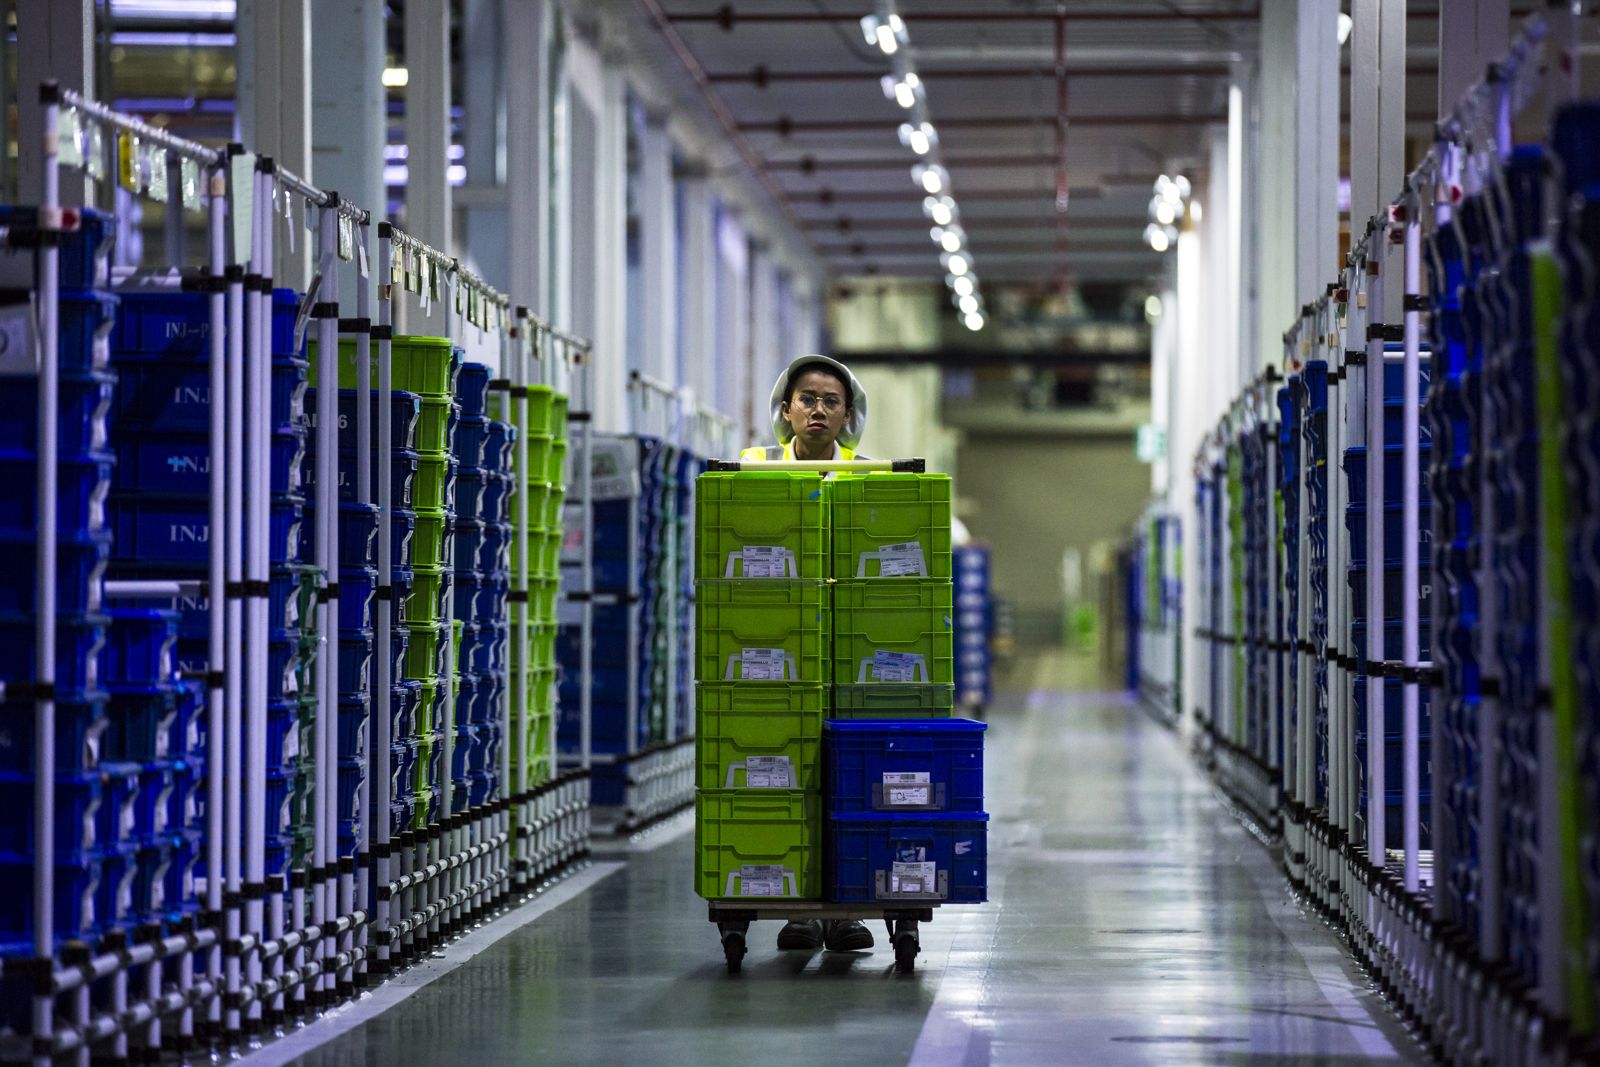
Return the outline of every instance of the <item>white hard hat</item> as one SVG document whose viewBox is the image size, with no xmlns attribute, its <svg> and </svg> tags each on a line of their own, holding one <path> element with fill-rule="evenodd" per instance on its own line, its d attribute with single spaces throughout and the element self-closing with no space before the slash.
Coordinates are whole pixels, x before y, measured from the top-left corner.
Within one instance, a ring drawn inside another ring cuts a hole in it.
<svg viewBox="0 0 1600 1067">
<path fill-rule="evenodd" d="M 783 416 L 782 409 L 790 380 L 799 369 L 814 365 L 829 369 L 841 377 L 847 384 L 851 394 L 850 401 L 852 412 L 838 439 L 843 447 L 854 449 L 863 435 L 867 419 L 867 395 L 861 384 L 845 365 L 825 355 L 813 354 L 797 358 L 781 373 L 774 384 L 771 395 L 771 411 L 773 428 L 780 444 L 787 444 L 794 436 L 793 428 Z"/>
</svg>

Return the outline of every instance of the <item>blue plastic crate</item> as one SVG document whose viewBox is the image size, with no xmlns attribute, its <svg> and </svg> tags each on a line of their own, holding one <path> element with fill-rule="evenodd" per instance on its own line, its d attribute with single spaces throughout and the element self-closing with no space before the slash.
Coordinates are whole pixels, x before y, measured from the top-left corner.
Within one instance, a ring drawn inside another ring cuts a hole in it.
<svg viewBox="0 0 1600 1067">
<path fill-rule="evenodd" d="M 297 700 L 278 699 L 269 701 L 267 712 L 267 738 L 266 759 L 268 767 L 280 769 L 296 767 L 301 756 L 301 738 L 300 705 Z"/>
<path fill-rule="evenodd" d="M 510 508 L 509 501 L 514 492 L 515 478 L 509 474 L 485 473 L 478 515 L 489 526 L 508 522 Z"/>
<path fill-rule="evenodd" d="M 413 504 L 414 485 L 419 466 L 419 453 L 407 451 L 397 451 L 392 454 L 389 466 L 391 508 L 410 508 Z M 359 487 L 357 456 L 354 451 L 340 450 L 338 454 L 338 496 L 343 503 L 357 500 Z M 317 447 L 314 435 L 308 441 L 306 454 L 302 469 L 302 481 L 307 497 L 313 499 L 317 482 Z M 371 462 L 371 503 L 377 505 L 381 488 L 378 481 L 382 467 L 374 450 Z"/>
<path fill-rule="evenodd" d="M 352 502 L 340 502 L 338 529 L 338 565 L 340 570 L 368 568 L 376 565 L 376 540 L 378 529 L 378 507 L 373 504 L 363 504 Z M 304 509 L 303 534 L 309 547 L 314 550 L 317 510 L 314 503 L 308 502 Z"/>
<path fill-rule="evenodd" d="M 455 396 L 464 416 L 483 416 L 486 409 L 487 397 L 490 378 L 490 370 L 486 365 L 476 362 L 463 362 L 457 374 L 455 386 Z"/>
<path fill-rule="evenodd" d="M 77 372 L 103 370 L 111 364 L 111 334 L 116 322 L 118 298 L 114 292 L 90 289 L 68 290 L 64 286 L 60 292 L 60 315 L 58 325 L 58 365 L 62 371 Z"/>
<path fill-rule="evenodd" d="M 102 692 L 103 652 L 110 617 L 103 614 L 82 614 L 58 617 L 56 633 L 56 657 L 54 682 L 58 695 L 68 696 Z M 35 662 L 36 618 L 16 613 L 0 613 L 0 678 L 14 684 L 36 681 Z"/>
<path fill-rule="evenodd" d="M 76 455 L 107 452 L 110 415 L 119 389 L 117 374 L 108 370 L 88 372 L 61 372 L 58 379 L 59 416 L 58 421 L 58 455 Z M 38 416 L 37 379 L 10 379 L 5 390 L 0 390 L 0 450 L 17 450 L 36 456 L 38 443 Z"/>
<path fill-rule="evenodd" d="M 1363 445 L 1346 449 L 1343 459 L 1343 468 L 1346 473 L 1351 501 L 1365 503 L 1367 496 L 1367 450 Z M 1383 451 L 1384 474 L 1384 496 L 1386 504 L 1398 503 L 1402 499 L 1403 479 L 1403 450 L 1401 444 L 1386 444 Z M 1424 442 L 1419 449 L 1419 499 L 1428 500 L 1428 468 L 1431 461 L 1431 447 Z"/>
<path fill-rule="evenodd" d="M 55 929 L 53 940 L 57 947 L 69 941 L 96 942 L 101 929 L 100 902 L 101 862 L 98 854 L 57 854 L 53 875 L 52 893 Z M 33 873 L 35 864 L 32 856 L 0 853 L 0 957 L 23 958 L 32 956 Z"/>
<path fill-rule="evenodd" d="M 114 215 L 88 207 L 64 209 L 59 241 L 58 278 L 61 289 L 91 289 L 109 285 L 109 261 L 116 233 Z M 10 241 L 18 248 L 32 247 L 39 242 L 38 207 L 29 205 L 0 205 L 0 227 L 4 228 Z"/>
<path fill-rule="evenodd" d="M 292 832 L 295 828 L 294 794 L 300 778 L 300 772 L 269 768 L 266 777 L 266 833 L 270 842 L 273 837 Z"/>
<path fill-rule="evenodd" d="M 114 475 L 115 459 L 109 452 L 59 457 L 57 469 L 58 505 L 56 512 L 59 533 L 68 536 L 98 532 L 108 526 L 106 503 Z M 36 453 L 31 449 L 0 449 L 0 483 L 6 487 L 0 495 L 0 536 L 14 540 L 30 540 L 35 537 L 38 526 L 38 462 Z"/>
<path fill-rule="evenodd" d="M 375 614 L 374 610 L 377 580 L 377 567 L 341 568 L 339 575 L 339 625 L 342 632 L 369 630 L 375 625 Z"/>
<path fill-rule="evenodd" d="M 145 687 L 142 691 L 129 687 L 111 696 L 107 708 L 109 726 L 101 741 L 101 757 L 106 760 L 148 762 L 180 757 L 187 753 L 181 731 L 191 724 L 179 724 L 179 704 L 189 699 L 187 692 L 174 684 Z"/>
<path fill-rule="evenodd" d="M 191 564 L 197 577 L 203 572 L 209 541 L 209 504 L 204 498 L 196 499 L 113 493 L 110 508 L 115 539 L 115 557 L 119 566 L 132 570 L 145 563 L 170 567 L 174 561 Z M 275 563 L 298 562 L 302 549 L 303 502 L 297 497 L 273 497 L 270 508 L 269 559 Z"/>
<path fill-rule="evenodd" d="M 299 841 L 292 833 L 269 833 L 265 845 L 265 861 L 264 872 L 267 877 L 280 876 L 287 878 L 291 872 L 295 852 Z"/>
<path fill-rule="evenodd" d="M 372 661 L 374 650 L 373 630 L 359 631 L 341 631 L 339 640 L 338 691 L 342 694 L 368 693 L 371 689 Z"/>
<path fill-rule="evenodd" d="M 53 840 L 58 856 L 84 851 L 91 851 L 101 844 L 100 811 L 105 794 L 105 781 L 97 769 L 79 774 L 59 774 L 55 777 L 54 804 L 55 811 Z M 30 857 L 35 853 L 32 817 L 35 778 L 29 771 L 0 771 L 0 804 L 12 816 L 0 821 L 0 852 Z"/>
<path fill-rule="evenodd" d="M 141 843 L 164 834 L 171 828 L 176 828 L 172 822 L 173 806 L 178 790 L 177 776 L 167 760 L 143 764 L 138 780 L 139 786 L 135 801 L 135 823 L 132 838 Z"/>
<path fill-rule="evenodd" d="M 295 630 L 301 627 L 299 588 L 304 572 L 311 570 L 310 566 L 295 564 L 275 564 L 269 570 L 268 628 Z M 178 634 L 180 640 L 190 643 L 208 642 L 210 633 L 210 600 L 206 595 L 177 597 L 173 602 L 179 615 Z M 171 566 L 166 577 L 197 579 L 203 576 L 204 568 L 194 567 L 192 558 L 189 566 Z M 158 577 L 147 570 L 144 577 Z"/>
<path fill-rule="evenodd" d="M 455 433 L 453 450 L 460 468 L 481 468 L 488 426 L 488 420 L 481 415 L 463 415 L 459 419 Z"/>
<path fill-rule="evenodd" d="M 1384 585 L 1383 616 L 1388 617 L 1399 617 L 1410 597 L 1403 595 L 1402 588 L 1403 567 L 1392 564 L 1384 567 Z M 1347 570 L 1347 579 L 1351 595 L 1351 611 L 1355 617 L 1367 616 L 1367 568 L 1363 566 L 1349 566 Z M 1421 617 L 1426 618 L 1430 615 L 1432 589 L 1430 572 L 1425 568 L 1420 568 L 1418 604 Z"/>
<path fill-rule="evenodd" d="M 393 622 L 398 626 L 403 626 L 408 622 L 410 615 L 409 603 L 415 587 L 415 576 L 413 571 L 397 564 L 391 579 L 392 601 L 396 605 Z M 418 617 L 423 614 L 419 606 Z"/>
<path fill-rule="evenodd" d="M 111 556 L 112 537 L 109 530 L 91 533 L 64 533 L 57 543 L 57 611 L 64 616 L 99 612 L 103 604 L 103 577 Z M 31 617 L 36 611 L 35 588 L 35 571 L 31 564 L 37 550 L 32 533 L 24 538 L 0 534 L 0 554 L 17 561 L 27 561 L 27 565 L 14 568 L 11 574 L 0 576 L 0 615 L 21 614 Z"/>
<path fill-rule="evenodd" d="M 352 760 L 340 759 L 337 769 L 336 818 L 342 821 L 355 820 L 359 815 L 359 797 L 361 788 L 366 780 L 367 768 L 365 760 Z"/>
<path fill-rule="evenodd" d="M 391 449 L 397 452 L 414 449 L 416 427 L 420 411 L 420 396 L 415 393 L 397 390 L 390 393 L 391 433 Z M 339 421 L 338 447 L 341 452 L 354 455 L 358 442 L 358 428 L 356 390 L 352 388 L 339 389 L 338 404 Z M 374 453 L 376 449 L 380 403 L 375 373 L 370 396 L 370 426 Z M 308 421 L 314 432 L 316 426 L 317 390 L 314 386 L 307 389 L 305 400 Z"/>
<path fill-rule="evenodd" d="M 340 759 L 364 759 L 367 752 L 370 715 L 370 702 L 365 694 L 357 695 L 342 693 L 339 699 L 337 745 Z"/>
<path fill-rule="evenodd" d="M 829 818 L 827 833 L 827 873 L 828 899 L 840 903 L 935 900 L 952 903 L 981 903 L 987 899 L 987 814 L 962 812 L 907 815 L 854 815 Z"/>
<path fill-rule="evenodd" d="M 209 354 L 211 330 L 209 293 L 161 289 L 122 291 L 114 343 L 119 356 L 177 356 L 204 357 Z M 270 348 L 273 356 L 300 356 L 294 337 L 295 320 L 299 309 L 299 294 L 289 289 L 280 288 L 272 290 Z"/>
<path fill-rule="evenodd" d="M 483 569 L 482 560 L 486 526 L 479 520 L 462 518 L 458 513 L 454 526 L 454 568 L 459 576 L 464 573 L 476 573 Z"/>
<path fill-rule="evenodd" d="M 453 615 L 454 619 L 478 622 L 482 608 L 482 600 L 488 596 L 488 589 L 483 573 L 475 571 L 465 571 L 457 569 L 453 587 L 454 606 Z M 458 533 L 457 546 L 463 543 Z"/>
<path fill-rule="evenodd" d="M 268 701 L 297 695 L 300 691 L 300 674 L 305 661 L 299 632 L 274 630 L 269 632 L 267 662 Z"/>
<path fill-rule="evenodd" d="M 455 509 L 458 520 L 482 520 L 484 490 L 486 481 L 495 475 L 479 467 L 462 466 L 457 472 L 455 482 Z"/>
<path fill-rule="evenodd" d="M 186 432 L 170 433 L 124 430 L 118 428 L 115 446 L 117 465 L 115 483 L 116 489 L 177 496 L 203 496 L 209 493 L 211 473 L 211 446 L 207 437 Z M 307 480 L 302 475 L 308 431 L 298 428 L 279 428 L 273 432 L 270 443 L 270 491 L 275 494 L 301 494 Z"/>
<path fill-rule="evenodd" d="M 423 682 L 414 680 L 406 680 L 394 684 L 390 703 L 391 715 L 390 741 L 396 742 L 414 735 L 416 731 L 416 714 L 422 698 Z"/>
<path fill-rule="evenodd" d="M 456 780 L 465 778 L 476 771 L 480 743 L 479 726 L 463 725 L 456 728 L 451 755 L 451 779 Z"/>
<path fill-rule="evenodd" d="M 93 771 L 104 757 L 111 720 L 108 715 L 107 697 L 103 694 L 95 694 L 86 699 L 58 699 L 55 705 L 56 725 L 55 748 L 57 772 L 71 776 Z M 31 701 L 9 701 L 0 705 L 0 772 L 32 773 L 34 762 L 35 721 L 36 705 Z"/>
<path fill-rule="evenodd" d="M 110 622 L 105 649 L 102 676 L 106 687 L 113 692 L 127 689 L 141 692 L 175 682 L 175 649 L 178 638 L 179 613 L 171 609 L 115 607 L 107 609 Z"/>
<path fill-rule="evenodd" d="M 211 402 L 209 361 L 186 358 L 164 358 L 116 353 L 112 361 L 120 377 L 112 420 L 118 430 L 137 430 L 170 433 L 209 434 Z M 279 428 L 303 426 L 308 367 L 305 360 L 279 355 L 271 361 L 271 423 Z"/>
<path fill-rule="evenodd" d="M 482 465 L 486 470 L 508 473 L 514 461 L 513 449 L 517 432 L 516 428 L 507 422 L 491 419 L 487 428 Z"/>
</svg>

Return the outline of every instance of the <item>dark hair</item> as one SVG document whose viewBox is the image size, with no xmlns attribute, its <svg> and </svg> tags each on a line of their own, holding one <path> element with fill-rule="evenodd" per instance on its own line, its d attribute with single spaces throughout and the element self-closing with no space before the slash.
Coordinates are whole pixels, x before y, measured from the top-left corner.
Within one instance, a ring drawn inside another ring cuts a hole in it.
<svg viewBox="0 0 1600 1067">
<path fill-rule="evenodd" d="M 846 408 L 853 408 L 853 390 L 847 375 L 834 366 L 821 361 L 812 361 L 797 366 L 790 372 L 786 384 L 784 396 L 785 403 L 792 401 L 797 380 L 808 372 L 820 372 L 836 379 L 841 384 L 844 394 Z"/>
</svg>

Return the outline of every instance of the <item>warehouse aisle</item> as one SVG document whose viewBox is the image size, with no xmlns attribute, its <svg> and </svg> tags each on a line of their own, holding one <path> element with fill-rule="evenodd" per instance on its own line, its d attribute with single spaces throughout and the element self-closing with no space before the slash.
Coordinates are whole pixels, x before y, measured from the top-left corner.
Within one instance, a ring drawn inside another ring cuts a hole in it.
<svg viewBox="0 0 1600 1067">
<path fill-rule="evenodd" d="M 779 954 L 771 947 L 777 924 L 756 925 L 743 977 L 726 977 L 716 936 L 690 886 L 691 835 L 668 836 L 586 892 L 299 1062 L 314 1064 L 579 1063 L 729 1064 L 817 1062 L 838 1051 L 856 1063 L 1331 1064 L 1415 1059 L 1407 1039 L 1328 933 L 1301 915 L 1264 852 L 1217 806 L 1208 784 L 1184 757 L 1177 741 L 1117 696 L 1049 688 L 1061 674 L 1046 662 L 1038 677 L 1047 685 L 993 713 L 987 757 L 994 903 L 985 908 L 950 910 L 927 929 L 916 975 L 898 977 L 886 947 L 858 956 Z"/>
</svg>

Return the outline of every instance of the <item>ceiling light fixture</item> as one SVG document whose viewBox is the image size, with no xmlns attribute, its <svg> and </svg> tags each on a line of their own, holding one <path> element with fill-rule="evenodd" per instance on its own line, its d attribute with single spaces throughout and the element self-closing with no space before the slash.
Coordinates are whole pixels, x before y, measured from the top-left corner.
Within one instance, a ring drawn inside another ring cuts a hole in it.
<svg viewBox="0 0 1600 1067">
<path fill-rule="evenodd" d="M 969 276 L 961 277 L 952 276 L 947 279 L 947 283 L 958 296 L 967 296 L 972 294 L 975 288 L 973 278 Z"/>
<path fill-rule="evenodd" d="M 985 320 L 981 314 L 974 312 L 966 315 L 964 319 L 965 326 L 970 330 L 976 332 L 982 330 L 985 324 Z"/>
</svg>

